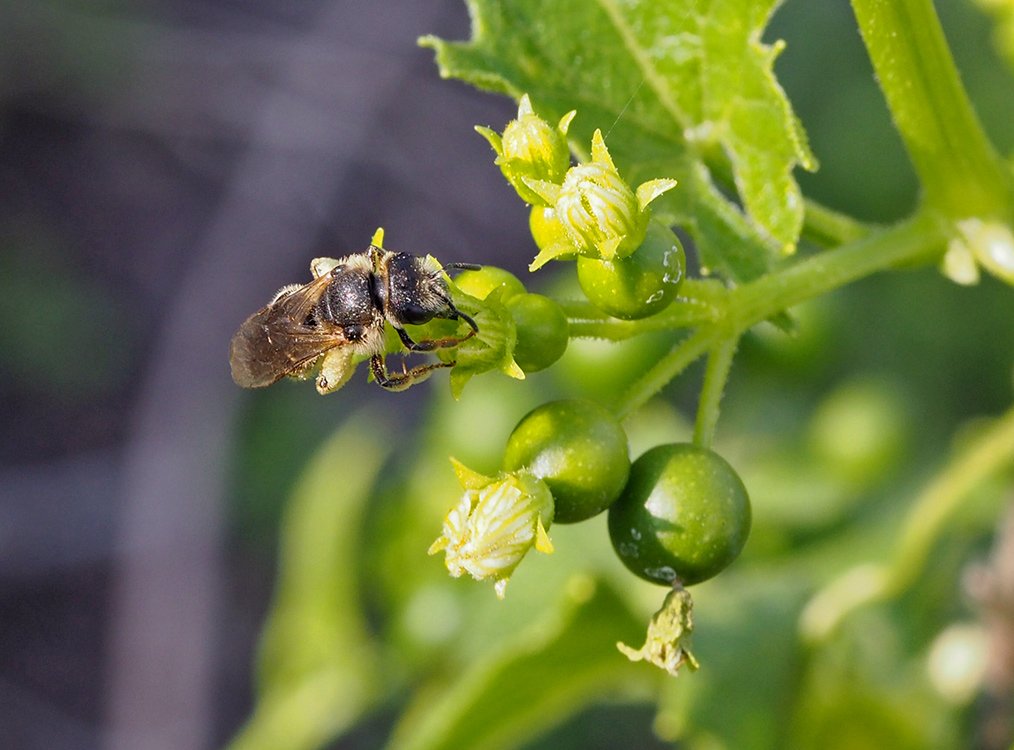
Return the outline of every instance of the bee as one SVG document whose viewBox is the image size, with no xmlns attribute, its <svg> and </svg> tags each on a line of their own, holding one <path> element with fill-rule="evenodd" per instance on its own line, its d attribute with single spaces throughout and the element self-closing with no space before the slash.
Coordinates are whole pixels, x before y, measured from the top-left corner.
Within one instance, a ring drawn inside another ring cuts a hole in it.
<svg viewBox="0 0 1014 750">
<path fill-rule="evenodd" d="M 389 251 L 372 244 L 366 251 L 339 258 L 316 258 L 309 264 L 313 279 L 309 283 L 288 285 L 279 290 L 269 304 L 249 317 L 232 337 L 230 355 L 231 375 L 237 384 L 248 389 L 268 386 L 287 376 L 303 379 L 317 373 L 316 388 L 323 395 L 339 389 L 352 377 L 357 357 L 369 357 L 370 369 L 378 386 L 397 392 L 427 378 L 436 369 L 454 366 L 454 361 L 420 365 L 391 374 L 385 364 L 385 322 L 391 325 L 408 352 L 427 352 L 456 346 L 479 332 L 475 321 L 453 305 L 443 270 L 433 258 Z M 464 336 L 414 341 L 403 326 L 424 324 L 435 318 L 464 321 L 471 329 Z M 478 269 L 477 265 L 456 263 L 444 268 Z"/>
</svg>

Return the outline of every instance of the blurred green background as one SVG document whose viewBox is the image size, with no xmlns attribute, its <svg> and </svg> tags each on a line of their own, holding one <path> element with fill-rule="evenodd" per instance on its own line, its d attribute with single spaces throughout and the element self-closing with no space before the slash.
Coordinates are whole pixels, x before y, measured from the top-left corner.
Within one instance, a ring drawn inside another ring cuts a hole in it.
<svg viewBox="0 0 1014 750">
<path fill-rule="evenodd" d="M 988 721 L 1013 709 L 984 687 L 992 623 L 967 586 L 975 564 L 987 561 L 1012 495 L 1010 474 L 975 490 L 934 545 L 927 565 L 904 595 L 854 613 L 829 639 L 809 647 L 799 638 L 799 612 L 818 588 L 855 565 L 889 559 L 913 499 L 933 474 L 1010 404 L 1014 382 L 1014 293 L 989 277 L 973 288 L 957 287 L 927 267 L 872 278 L 800 308 L 794 338 L 760 325 L 741 346 L 726 395 L 717 448 L 741 473 L 754 501 L 754 530 L 741 561 L 718 579 L 695 588 L 698 673 L 669 680 L 618 655 L 615 640 L 638 644 L 662 590 L 632 579 L 612 556 L 603 520 L 552 530 L 556 554 L 526 560 L 500 603 L 486 585 L 447 578 L 439 559 L 424 554 L 458 492 L 446 456 L 492 473 L 511 427 L 531 406 L 563 393 L 606 399 L 671 343 L 664 333 L 615 346 L 576 341 L 557 367 L 519 383 L 494 374 L 473 380 L 455 403 L 442 376 L 405 394 L 383 394 L 360 374 L 340 393 L 322 400 L 307 383 L 282 383 L 264 392 L 239 392 L 228 379 L 227 342 L 239 322 L 284 283 L 306 279 L 309 258 L 358 251 L 381 224 L 392 248 L 523 271 L 534 252 L 524 209 L 504 183 L 474 123 L 502 127 L 515 104 L 439 79 L 429 51 L 415 48 L 419 34 L 465 39 L 469 22 L 462 2 L 340 3 L 43 1 L 0 8 L 0 405 L 0 734 L 9 748 L 188 748 L 235 747 L 613 748 L 623 747 L 995 748 Z M 798 177 L 808 196 L 865 220 L 890 223 L 912 210 L 917 185 L 876 86 L 847 3 L 794 2 L 780 9 L 766 37 L 789 44 L 775 66 L 823 167 Z M 964 0 L 937 3 L 962 76 L 987 130 L 1004 155 L 1014 150 L 1012 69 L 996 54 L 990 18 Z M 688 438 L 700 375 L 694 369 L 627 425 L 634 457 L 652 444 Z M 530 279 L 539 292 L 573 289 L 566 270 Z"/>
</svg>

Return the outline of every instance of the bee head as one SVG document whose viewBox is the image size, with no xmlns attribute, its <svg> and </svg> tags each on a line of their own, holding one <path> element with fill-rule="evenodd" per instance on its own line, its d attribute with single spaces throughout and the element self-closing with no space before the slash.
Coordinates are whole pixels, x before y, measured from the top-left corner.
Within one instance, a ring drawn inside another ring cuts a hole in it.
<svg viewBox="0 0 1014 750">
<path fill-rule="evenodd" d="M 434 263 L 425 258 L 404 253 L 391 253 L 386 260 L 387 290 L 385 312 L 394 324 L 423 324 L 437 317 L 454 318 L 456 313 L 441 271 Z"/>
</svg>

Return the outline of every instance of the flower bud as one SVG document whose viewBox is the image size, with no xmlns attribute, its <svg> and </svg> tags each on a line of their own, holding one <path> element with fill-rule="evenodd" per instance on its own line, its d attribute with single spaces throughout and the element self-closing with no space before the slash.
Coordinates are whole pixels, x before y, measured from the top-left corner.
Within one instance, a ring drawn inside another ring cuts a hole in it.
<svg viewBox="0 0 1014 750">
<path fill-rule="evenodd" d="M 950 240 L 941 268 L 942 272 L 957 284 L 970 285 L 978 282 L 980 266 L 993 275 L 1005 282 L 1014 285 L 1014 234 L 1009 226 L 993 221 L 983 221 L 977 218 L 970 218 L 957 222 L 957 235 Z"/>
<path fill-rule="evenodd" d="M 524 182 L 524 177 L 551 183 L 560 183 L 570 165 L 570 156 L 566 136 L 569 125 L 576 112 L 572 111 L 566 114 L 555 128 L 548 122 L 535 114 L 527 94 L 520 98 L 517 118 L 509 122 L 501 135 L 486 127 L 476 127 L 477 131 L 487 139 L 497 154 L 496 163 L 506 178 L 525 202 L 534 205 L 545 205 L 545 201 Z"/>
<path fill-rule="evenodd" d="M 675 179 L 657 179 L 642 184 L 635 191 L 624 181 L 613 163 L 600 130 L 595 130 L 592 141 L 592 161 L 569 168 L 561 186 L 528 178 L 524 182 L 555 210 L 555 215 L 566 232 L 566 241 L 543 249 L 529 268 L 533 271 L 549 260 L 573 253 L 608 260 L 625 257 L 633 253 L 644 240 L 650 214 L 648 206 L 653 200 L 676 185 Z"/>
<path fill-rule="evenodd" d="M 639 211 L 634 193 L 615 169 L 602 164 L 592 162 L 574 167 L 567 174 L 555 206 L 558 215 L 574 244 L 584 251 L 595 249 L 604 259 L 611 259 L 622 250 L 633 251 L 643 239 L 648 218 Z"/>
<path fill-rule="evenodd" d="M 457 505 L 451 509 L 444 520 L 442 534 L 429 548 L 429 555 L 445 550 L 445 564 L 452 577 L 458 577 L 467 572 L 476 580 L 493 579 L 496 595 L 502 600 L 507 582 L 517 566 L 532 547 L 544 553 L 552 552 L 553 548 L 546 531 L 553 518 L 554 506 L 552 495 L 544 482 L 523 471 L 508 473 L 492 478 L 475 473 L 452 459 L 459 481 L 465 490 Z"/>
</svg>

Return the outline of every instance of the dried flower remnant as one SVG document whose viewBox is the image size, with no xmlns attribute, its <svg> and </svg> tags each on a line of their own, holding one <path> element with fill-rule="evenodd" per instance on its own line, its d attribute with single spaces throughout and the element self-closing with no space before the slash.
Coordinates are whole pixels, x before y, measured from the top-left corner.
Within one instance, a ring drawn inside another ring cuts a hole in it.
<svg viewBox="0 0 1014 750">
<path fill-rule="evenodd" d="M 688 647 L 688 642 L 693 630 L 692 615 L 693 602 L 689 592 L 677 585 L 666 597 L 660 610 L 655 613 L 649 623 L 645 643 L 639 650 L 618 642 L 616 647 L 632 661 L 644 660 L 675 676 L 685 664 L 691 671 L 696 671 L 700 666 Z"/>
</svg>

